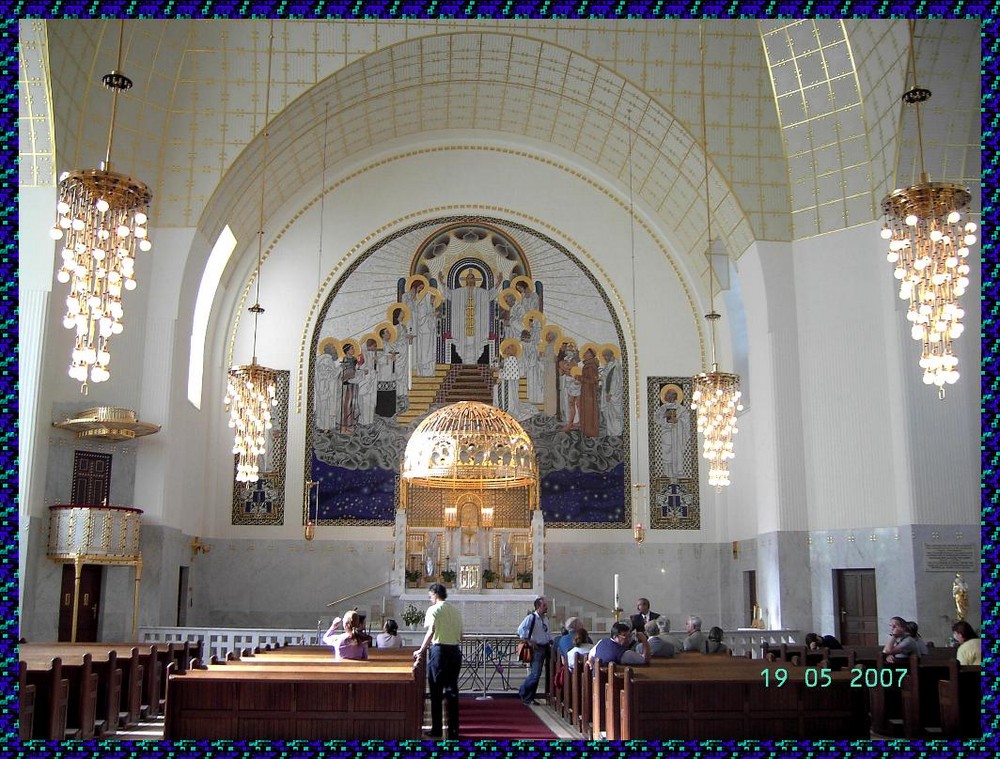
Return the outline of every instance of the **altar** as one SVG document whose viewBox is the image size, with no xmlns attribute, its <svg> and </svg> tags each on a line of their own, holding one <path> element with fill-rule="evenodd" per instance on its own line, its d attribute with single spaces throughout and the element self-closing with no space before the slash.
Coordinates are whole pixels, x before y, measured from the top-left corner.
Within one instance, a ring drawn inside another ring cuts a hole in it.
<svg viewBox="0 0 1000 759">
<path fill-rule="evenodd" d="M 459 606 L 467 630 L 498 631 L 515 628 L 531 608 L 533 598 L 544 593 L 544 521 L 539 507 L 537 466 L 532 441 L 513 417 L 487 404 L 465 401 L 441 408 L 420 422 L 407 444 L 400 476 L 400 493 L 395 523 L 394 563 L 389 593 L 402 601 L 426 602 L 426 587 L 438 581 L 449 587 L 449 601 Z"/>
</svg>

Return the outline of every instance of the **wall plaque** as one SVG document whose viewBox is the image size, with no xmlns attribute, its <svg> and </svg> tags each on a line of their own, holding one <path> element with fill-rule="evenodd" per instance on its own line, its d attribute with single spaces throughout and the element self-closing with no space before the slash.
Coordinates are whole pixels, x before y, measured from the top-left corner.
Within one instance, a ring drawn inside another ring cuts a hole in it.
<svg viewBox="0 0 1000 759">
<path fill-rule="evenodd" d="M 930 544 L 924 543 L 924 570 L 935 572 L 979 572 L 981 553 L 979 547 L 975 544 Z"/>
</svg>

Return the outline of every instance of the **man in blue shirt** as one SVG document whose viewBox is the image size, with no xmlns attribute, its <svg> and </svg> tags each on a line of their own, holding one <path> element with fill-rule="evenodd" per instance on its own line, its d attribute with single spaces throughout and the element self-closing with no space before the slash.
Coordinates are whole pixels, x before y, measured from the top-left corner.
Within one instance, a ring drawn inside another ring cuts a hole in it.
<svg viewBox="0 0 1000 759">
<path fill-rule="evenodd" d="M 610 637 L 601 640 L 590 650 L 589 659 L 591 665 L 612 663 L 640 665 L 649 663 L 651 653 L 649 643 L 645 633 L 637 631 L 636 635 L 642 647 L 641 653 L 629 650 L 632 634 L 631 623 L 617 622 L 612 625 Z"/>
<path fill-rule="evenodd" d="M 547 616 L 547 603 L 545 597 L 537 597 L 534 602 L 534 609 L 532 613 L 528 614 L 518 627 L 518 637 L 523 640 L 528 641 L 532 651 L 532 656 L 529 672 L 519 689 L 519 695 L 524 705 L 532 705 L 534 700 L 543 667 L 548 657 L 553 636 L 549 632 Z"/>
</svg>

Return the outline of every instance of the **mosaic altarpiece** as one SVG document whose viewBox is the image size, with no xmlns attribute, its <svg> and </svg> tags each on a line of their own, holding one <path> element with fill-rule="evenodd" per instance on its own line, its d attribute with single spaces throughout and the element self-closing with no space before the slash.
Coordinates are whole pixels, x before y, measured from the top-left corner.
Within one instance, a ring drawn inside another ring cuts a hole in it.
<svg viewBox="0 0 1000 759">
<path fill-rule="evenodd" d="M 286 472 L 287 426 L 289 399 L 290 371 L 277 369 L 276 394 L 277 405 L 272 409 L 272 428 L 267 431 L 266 452 L 256 482 L 239 482 L 235 480 L 237 458 L 234 454 L 232 520 L 232 525 L 281 525 L 284 521 L 284 499 Z"/>
<path fill-rule="evenodd" d="M 318 525 L 392 525 L 398 501 L 400 464 L 409 434 L 430 411 L 460 400 L 476 400 L 502 408 L 519 422 L 535 445 L 540 473 L 540 506 L 547 527 L 621 528 L 630 526 L 628 357 L 623 347 L 622 331 L 606 294 L 582 261 L 554 241 L 523 225 L 480 217 L 456 217 L 412 225 L 375 245 L 342 275 L 321 307 L 311 345 L 305 477 L 321 484 L 312 512 Z M 407 546 L 407 556 L 425 555 L 425 546 Z"/>
<path fill-rule="evenodd" d="M 650 490 L 649 494 L 650 526 L 654 529 L 700 529 L 699 465 L 696 417 L 690 407 L 691 377 L 647 377 L 647 407 L 649 411 L 649 428 Z"/>
</svg>

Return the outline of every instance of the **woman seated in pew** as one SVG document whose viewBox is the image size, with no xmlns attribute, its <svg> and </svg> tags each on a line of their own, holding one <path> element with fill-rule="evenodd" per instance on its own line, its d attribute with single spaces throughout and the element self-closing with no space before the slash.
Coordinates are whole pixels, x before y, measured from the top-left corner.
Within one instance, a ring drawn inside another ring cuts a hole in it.
<svg viewBox="0 0 1000 759">
<path fill-rule="evenodd" d="M 573 633 L 573 645 L 566 653 L 568 668 L 573 669 L 575 662 L 577 653 L 587 655 L 593 647 L 593 643 L 586 629 L 581 624 L 577 624 Z"/>
<path fill-rule="evenodd" d="M 720 627 L 714 626 L 710 629 L 707 638 L 705 642 L 704 653 L 711 654 L 729 654 L 729 648 L 723 642 L 724 632 Z"/>
<path fill-rule="evenodd" d="M 335 660 L 368 660 L 368 644 L 369 636 L 364 634 L 362 619 L 356 610 L 347 611 L 343 618 L 336 618 L 322 638 L 323 643 L 333 647 Z M 336 628 L 342 624 L 345 631 L 336 635 Z"/>
<path fill-rule="evenodd" d="M 612 662 L 616 664 L 636 665 L 649 663 L 651 654 L 648 640 L 644 632 L 636 632 L 635 636 L 642 645 L 642 653 L 630 650 L 630 646 L 632 642 L 632 628 L 629 623 L 617 622 L 612 625 L 609 638 L 602 639 L 589 651 L 588 664 L 592 667 L 597 664 L 607 664 Z"/>
<path fill-rule="evenodd" d="M 926 656 L 928 653 L 928 644 L 919 634 L 919 629 L 918 624 L 914 621 L 907 621 L 907 630 L 910 636 L 916 642 L 918 656 Z"/>
<path fill-rule="evenodd" d="M 375 641 L 375 646 L 380 649 L 385 648 L 401 648 L 404 644 L 402 639 L 398 632 L 398 625 L 396 621 L 390 618 L 385 620 L 382 632 L 377 635 Z"/>
<path fill-rule="evenodd" d="M 956 654 L 956 659 L 963 665 L 982 665 L 981 640 L 972 626 L 966 621 L 962 620 L 955 623 L 952 627 L 953 636 L 959 644 Z"/>
<path fill-rule="evenodd" d="M 832 635 L 826 635 L 820 636 L 814 632 L 806 635 L 805 640 L 805 644 L 808 650 L 817 650 L 821 648 L 826 648 L 832 650 L 842 650 L 843 647 L 840 641 Z"/>
<path fill-rule="evenodd" d="M 890 635 L 882 651 L 886 663 L 905 663 L 911 654 L 916 654 L 918 650 L 916 641 L 910 636 L 906 620 L 896 615 L 889 620 Z"/>
</svg>

